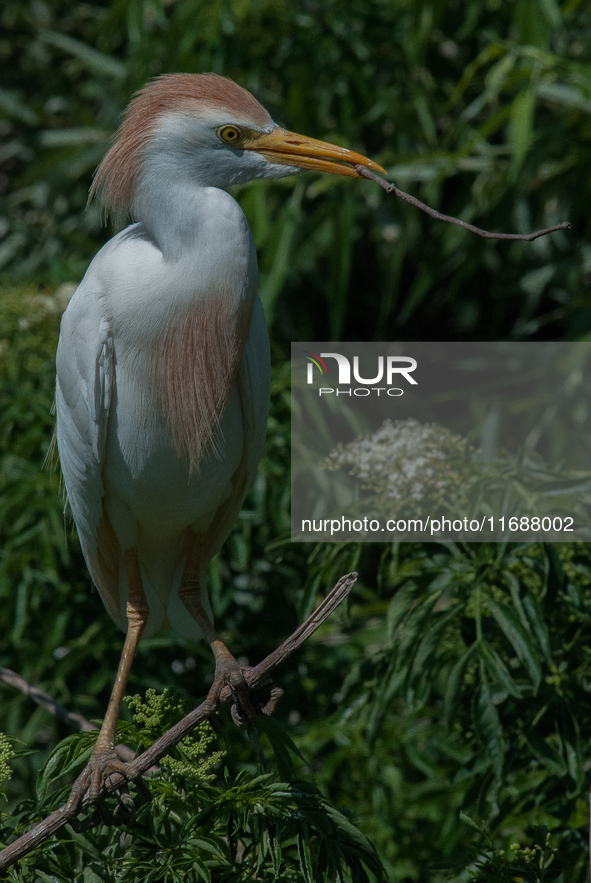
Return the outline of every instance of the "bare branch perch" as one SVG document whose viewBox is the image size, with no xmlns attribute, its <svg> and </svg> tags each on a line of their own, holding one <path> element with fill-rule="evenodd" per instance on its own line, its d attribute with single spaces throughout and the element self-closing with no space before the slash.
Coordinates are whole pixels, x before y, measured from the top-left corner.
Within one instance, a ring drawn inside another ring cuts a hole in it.
<svg viewBox="0 0 591 883">
<path fill-rule="evenodd" d="M 323 623 L 350 592 L 357 578 L 357 573 L 353 572 L 341 578 L 315 611 L 291 636 L 259 664 L 244 671 L 244 676 L 251 689 L 257 689 L 270 683 L 270 673 L 282 663 L 313 634 L 316 629 Z M 4 870 L 22 858 L 65 824 L 73 822 L 78 813 L 89 806 L 90 802 L 86 799 L 78 810 L 68 813 L 65 804 L 36 825 L 0 852 L 0 871 Z M 197 726 L 211 715 L 211 703 L 203 702 L 162 736 L 145 752 L 132 762 L 132 769 L 144 774 Z M 109 793 L 127 783 L 121 774 L 112 774 L 105 789 Z M 226 686 L 221 692 L 217 705 L 228 705 L 233 699 L 230 689 Z"/>
<path fill-rule="evenodd" d="M 570 222 L 566 222 L 528 234 L 493 233 L 482 229 L 452 216 L 441 213 L 409 194 L 401 190 L 393 183 L 386 181 L 370 170 L 360 165 L 354 166 L 359 176 L 367 178 L 379 184 L 388 193 L 393 193 L 397 197 L 418 208 L 434 218 L 459 226 L 487 239 L 506 240 L 531 241 L 550 233 L 571 228 Z"/>
</svg>

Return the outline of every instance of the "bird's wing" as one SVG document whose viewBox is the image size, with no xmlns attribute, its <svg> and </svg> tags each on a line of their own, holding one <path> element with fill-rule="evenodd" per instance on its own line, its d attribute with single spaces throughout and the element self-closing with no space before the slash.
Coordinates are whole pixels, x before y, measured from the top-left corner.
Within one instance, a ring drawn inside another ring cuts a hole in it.
<svg viewBox="0 0 591 883">
<path fill-rule="evenodd" d="M 119 551 L 117 541 L 103 510 L 104 490 L 102 476 L 109 411 L 114 384 L 113 343 L 109 323 L 101 314 L 99 285 L 87 276 L 76 291 L 62 318 L 56 359 L 57 375 L 56 389 L 57 443 L 67 494 L 84 554 L 92 576 L 111 615 L 122 627 L 118 587 L 118 569 Z"/>
<path fill-rule="evenodd" d="M 204 563 L 209 561 L 222 546 L 230 532 L 252 481 L 264 450 L 270 398 L 270 353 L 268 332 L 263 305 L 257 296 L 248 339 L 238 373 L 238 386 L 242 409 L 243 425 L 243 455 L 231 481 L 232 492 L 219 508 L 204 537 L 203 553 Z"/>
<path fill-rule="evenodd" d="M 250 477 L 249 484 L 252 480 L 264 451 L 270 402 L 270 350 L 268 329 L 262 302 L 257 295 L 251 327 L 238 379 L 243 416 L 244 446 L 247 456 L 247 469 Z"/>
</svg>

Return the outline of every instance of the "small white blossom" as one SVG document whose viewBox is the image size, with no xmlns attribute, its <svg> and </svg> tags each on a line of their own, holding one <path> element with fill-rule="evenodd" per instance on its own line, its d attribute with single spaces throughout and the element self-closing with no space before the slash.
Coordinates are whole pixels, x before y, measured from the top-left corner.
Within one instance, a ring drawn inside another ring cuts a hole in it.
<svg viewBox="0 0 591 883">
<path fill-rule="evenodd" d="M 330 454 L 325 464 L 328 469 L 348 468 L 351 474 L 357 478 L 364 488 L 374 490 L 384 503 L 405 505 L 421 503 L 427 505 L 440 504 L 445 497 L 456 496 L 462 484 L 461 470 L 465 445 L 461 437 L 436 424 L 423 424 L 413 418 L 399 421 L 386 420 L 373 434 L 355 440 L 345 445 L 339 444 Z"/>
</svg>

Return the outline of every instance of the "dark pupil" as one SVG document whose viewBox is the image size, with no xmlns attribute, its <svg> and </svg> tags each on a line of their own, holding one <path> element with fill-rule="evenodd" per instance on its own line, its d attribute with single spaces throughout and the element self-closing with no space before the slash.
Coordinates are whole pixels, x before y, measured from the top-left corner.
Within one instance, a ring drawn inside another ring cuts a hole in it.
<svg viewBox="0 0 591 883">
<path fill-rule="evenodd" d="M 231 130 L 231 129 L 227 131 L 226 137 L 230 140 L 234 140 L 237 136 L 237 132 L 234 130 Z"/>
</svg>

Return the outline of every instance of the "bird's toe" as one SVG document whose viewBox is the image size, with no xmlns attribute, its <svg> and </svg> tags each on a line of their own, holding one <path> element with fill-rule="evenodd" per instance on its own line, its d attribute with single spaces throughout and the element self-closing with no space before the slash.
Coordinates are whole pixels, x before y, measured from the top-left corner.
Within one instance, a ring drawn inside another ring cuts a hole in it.
<svg viewBox="0 0 591 883">
<path fill-rule="evenodd" d="M 211 705 L 216 706 L 222 689 L 225 685 L 229 687 L 234 701 L 231 708 L 232 717 L 237 726 L 242 726 L 254 720 L 256 712 L 251 699 L 251 690 L 246 681 L 243 668 L 233 656 L 227 651 L 217 656 L 214 681 L 206 699 Z"/>
<path fill-rule="evenodd" d="M 211 710 L 210 715 L 212 721 L 217 715 L 217 705 L 222 688 L 227 685 L 232 693 L 233 701 L 231 708 L 231 715 L 237 726 L 245 726 L 252 722 L 259 713 L 272 717 L 283 694 L 282 688 L 276 685 L 268 678 L 262 686 L 264 690 L 270 690 L 266 701 L 261 701 L 259 697 L 255 697 L 254 692 L 248 681 L 248 674 L 250 667 L 240 665 L 236 659 L 224 648 L 225 652 L 217 654 L 215 677 L 206 701 Z"/>
<path fill-rule="evenodd" d="M 95 749 L 87 766 L 75 782 L 67 803 L 67 808 L 70 813 L 76 813 L 84 799 L 88 797 L 88 802 L 95 803 L 102 819 L 105 824 L 120 824 L 135 814 L 135 806 L 126 783 L 132 779 L 140 792 L 147 800 L 151 800 L 151 795 L 139 772 L 117 757 L 114 750 Z M 125 780 L 120 789 L 121 793 L 117 795 L 118 806 L 113 814 L 105 804 L 106 786 L 109 777 L 116 773 L 122 775 Z"/>
</svg>

